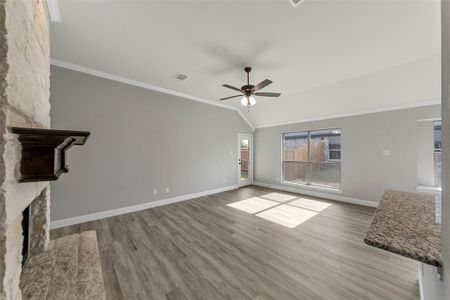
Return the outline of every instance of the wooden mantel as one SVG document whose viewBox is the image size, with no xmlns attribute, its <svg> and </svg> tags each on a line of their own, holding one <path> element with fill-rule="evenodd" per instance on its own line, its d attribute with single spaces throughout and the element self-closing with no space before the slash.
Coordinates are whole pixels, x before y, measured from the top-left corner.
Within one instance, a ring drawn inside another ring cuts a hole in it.
<svg viewBox="0 0 450 300">
<path fill-rule="evenodd" d="M 18 135 L 18 139 L 22 146 L 22 151 L 19 182 L 31 182 L 57 180 L 62 173 L 67 173 L 69 170 L 66 164 L 66 151 L 74 145 L 84 145 L 91 132 L 84 131 L 72 131 L 66 130 L 44 129 L 28 128 L 12 127 L 11 132 Z"/>
</svg>

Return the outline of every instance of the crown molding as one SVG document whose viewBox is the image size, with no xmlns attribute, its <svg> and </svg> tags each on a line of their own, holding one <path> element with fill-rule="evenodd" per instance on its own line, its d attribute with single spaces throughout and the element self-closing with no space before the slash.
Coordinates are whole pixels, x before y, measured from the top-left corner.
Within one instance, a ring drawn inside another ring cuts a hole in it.
<svg viewBox="0 0 450 300">
<path fill-rule="evenodd" d="M 416 102 L 404 104 L 394 105 L 384 107 L 365 110 L 354 112 L 337 114 L 314 118 L 293 120 L 286 122 L 274 123 L 257 126 L 255 126 L 255 129 L 258 129 L 272 127 L 287 125 L 302 123 L 332 119 L 338 118 L 355 116 L 367 114 L 377 113 L 398 110 L 412 108 L 441 104 L 441 99 L 433 99 L 431 100 L 427 100 Z"/>
<path fill-rule="evenodd" d="M 130 85 L 139 87 L 150 90 L 172 95 L 186 99 L 203 103 L 231 110 L 236 111 L 240 116 L 248 125 L 253 131 L 256 130 L 254 126 L 243 112 L 238 108 L 229 106 L 215 101 L 209 100 L 202 98 L 179 92 L 172 90 L 149 84 L 124 77 L 105 72 L 75 64 L 70 63 L 63 61 L 51 58 L 50 60 L 51 64 L 58 67 L 75 71 L 118 82 Z"/>
<path fill-rule="evenodd" d="M 255 127 L 243 112 L 238 108 L 233 108 L 233 110 L 235 110 L 241 117 L 249 126 L 252 130 L 254 132 L 256 128 Z"/>
<path fill-rule="evenodd" d="M 51 59 L 51 64 L 55 66 L 107 79 L 150 90 L 172 95 L 186 99 L 203 103 L 231 110 L 236 111 L 252 130 L 264 128 L 316 121 L 361 115 L 375 113 L 412 108 L 441 104 L 441 99 L 435 99 L 397 105 L 393 105 L 379 108 L 365 110 L 354 112 L 338 114 L 314 118 L 292 120 L 287 122 L 273 123 L 256 126 L 255 127 L 241 109 L 233 107 L 217 102 L 168 89 L 138 81 L 124 77 L 105 72 L 55 59 Z"/>
</svg>

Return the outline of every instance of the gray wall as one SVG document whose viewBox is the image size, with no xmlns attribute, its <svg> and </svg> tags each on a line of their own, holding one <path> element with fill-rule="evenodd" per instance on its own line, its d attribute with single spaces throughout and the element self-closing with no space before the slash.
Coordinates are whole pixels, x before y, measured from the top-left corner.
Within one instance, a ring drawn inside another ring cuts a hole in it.
<svg viewBox="0 0 450 300">
<path fill-rule="evenodd" d="M 254 181 L 276 185 L 284 185 L 276 179 L 281 177 L 281 134 L 287 132 L 315 129 L 336 128 L 341 128 L 342 160 L 341 187 L 343 191 L 342 196 L 371 201 L 379 201 L 384 189 L 390 188 L 407 191 L 415 191 L 417 184 L 418 119 L 423 119 L 440 117 L 440 105 L 430 106 L 341 118 L 256 129 L 254 139 L 255 150 L 254 173 Z M 382 156 L 382 150 L 391 150 L 391 156 Z"/>
<path fill-rule="evenodd" d="M 235 111 L 230 110 L 136 87 L 52 66 L 51 73 L 52 128 L 86 130 L 93 132 L 85 146 L 77 146 L 70 150 L 68 164 L 71 171 L 52 184 L 52 196 L 51 219 L 56 220 L 138 204 L 237 184 L 237 133 L 251 133 L 251 129 Z M 152 190 L 158 188 L 158 195 L 153 196 Z M 170 187 L 170 193 L 164 193 L 165 187 Z"/>
</svg>

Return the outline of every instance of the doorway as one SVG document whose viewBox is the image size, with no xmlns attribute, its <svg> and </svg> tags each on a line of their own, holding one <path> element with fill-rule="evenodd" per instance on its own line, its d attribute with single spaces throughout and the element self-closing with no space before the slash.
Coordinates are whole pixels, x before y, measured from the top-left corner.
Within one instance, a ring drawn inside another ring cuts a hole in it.
<svg viewBox="0 0 450 300">
<path fill-rule="evenodd" d="M 250 134 L 238 134 L 238 186 L 246 186 L 251 184 L 253 180 L 253 136 Z"/>
</svg>

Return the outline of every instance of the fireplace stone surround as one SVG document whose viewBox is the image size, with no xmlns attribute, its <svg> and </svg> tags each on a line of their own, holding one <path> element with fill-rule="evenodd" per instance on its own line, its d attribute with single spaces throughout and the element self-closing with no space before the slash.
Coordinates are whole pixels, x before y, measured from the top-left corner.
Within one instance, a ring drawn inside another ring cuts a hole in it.
<svg viewBox="0 0 450 300">
<path fill-rule="evenodd" d="M 49 241 L 50 186 L 48 182 L 18 183 L 21 153 L 21 147 L 16 135 L 11 132 L 11 127 L 50 128 L 50 107 L 49 94 L 50 80 L 49 18 L 46 1 L 41 0 L 0 0 L 0 299 L 22 299 L 19 285 L 22 268 L 22 250 L 23 244 L 22 221 L 22 213 L 25 208 L 30 207 L 30 216 L 29 255 L 35 255 L 47 249 Z"/>
</svg>

